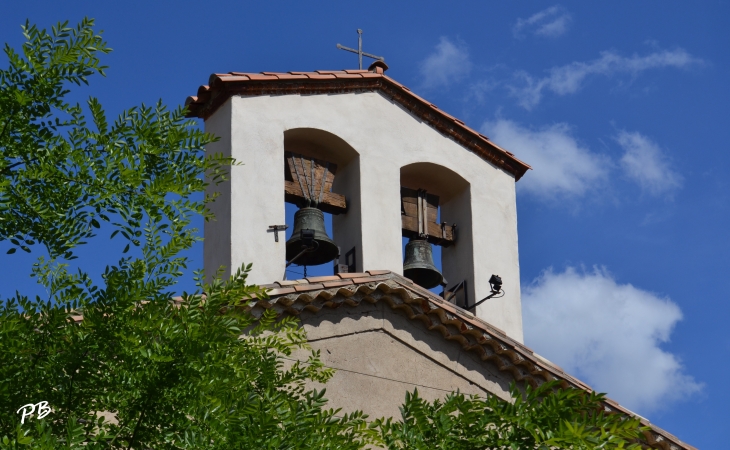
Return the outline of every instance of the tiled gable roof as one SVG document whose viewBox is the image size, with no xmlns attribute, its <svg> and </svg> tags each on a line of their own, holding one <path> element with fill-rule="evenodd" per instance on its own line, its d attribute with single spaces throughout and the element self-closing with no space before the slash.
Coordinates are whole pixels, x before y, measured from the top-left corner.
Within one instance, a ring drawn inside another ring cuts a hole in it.
<svg viewBox="0 0 730 450">
<path fill-rule="evenodd" d="M 529 165 L 515 157 L 513 154 L 490 141 L 487 137 L 465 125 L 464 122 L 448 114 L 433 104 L 413 93 L 410 89 L 384 74 L 384 63 L 376 62 L 367 70 L 318 71 L 312 72 L 291 72 L 281 73 L 275 72 L 245 73 L 241 72 L 215 73 L 210 76 L 208 85 L 200 86 L 196 96 L 187 97 L 185 104 L 188 109 L 188 117 L 208 118 L 230 97 L 236 95 L 257 96 L 291 94 L 321 94 L 377 91 L 396 102 L 444 135 L 451 138 L 489 162 L 513 175 L 517 181 L 530 169 Z"/>
<path fill-rule="evenodd" d="M 464 350 L 478 354 L 482 360 L 488 360 L 494 363 L 500 371 L 509 372 L 517 380 L 536 385 L 552 380 L 560 380 L 562 385 L 592 391 L 589 386 L 565 372 L 558 366 L 538 355 L 524 345 L 510 338 L 501 330 L 478 318 L 472 314 L 413 283 L 409 279 L 388 271 L 369 271 L 365 273 L 346 273 L 332 276 L 314 277 L 299 280 L 283 281 L 261 286 L 268 289 L 269 298 L 256 300 L 251 310 L 255 316 L 264 309 L 273 309 L 281 314 L 289 314 L 297 316 L 304 310 L 316 313 L 325 309 L 346 306 L 355 307 L 363 301 L 373 303 L 383 301 L 392 308 L 403 311 L 410 320 L 419 320 L 430 330 L 437 331 L 447 340 L 458 342 Z M 652 448 L 665 450 L 696 449 L 664 430 L 651 424 L 648 420 L 641 418 L 642 424 L 652 428 L 645 435 Z M 632 416 L 641 417 L 608 398 L 605 405 L 607 410 Z"/>
</svg>

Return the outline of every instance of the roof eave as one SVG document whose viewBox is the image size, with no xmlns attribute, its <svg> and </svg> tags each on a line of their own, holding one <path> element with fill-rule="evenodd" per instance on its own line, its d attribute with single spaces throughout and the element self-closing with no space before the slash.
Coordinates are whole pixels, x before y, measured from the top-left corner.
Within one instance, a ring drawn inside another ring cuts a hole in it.
<svg viewBox="0 0 730 450">
<path fill-rule="evenodd" d="M 257 74 L 234 72 L 223 74 L 214 73 L 210 77 L 208 86 L 200 86 L 196 96 L 191 96 L 186 99 L 185 105 L 188 109 L 186 116 L 207 119 L 229 98 L 235 95 L 246 95 L 299 94 L 303 93 L 310 94 L 338 92 L 377 91 L 399 103 L 405 108 L 435 129 L 481 157 L 487 161 L 513 175 L 517 182 L 531 167 L 508 151 L 491 142 L 488 137 L 469 127 L 462 121 L 441 110 L 435 105 L 413 93 L 410 89 L 393 79 L 383 74 L 365 71 L 320 71 L 316 72 L 265 73 Z"/>
</svg>

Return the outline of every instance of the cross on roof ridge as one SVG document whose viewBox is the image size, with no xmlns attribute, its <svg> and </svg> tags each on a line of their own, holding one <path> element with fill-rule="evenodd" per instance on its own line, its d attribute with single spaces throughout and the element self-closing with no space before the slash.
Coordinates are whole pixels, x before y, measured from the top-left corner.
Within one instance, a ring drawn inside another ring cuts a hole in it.
<svg viewBox="0 0 730 450">
<path fill-rule="evenodd" d="M 358 54 L 359 58 L 359 70 L 363 69 L 362 61 L 362 57 L 365 56 L 384 62 L 384 57 L 378 56 L 368 53 L 362 51 L 362 29 L 357 29 L 358 37 L 358 48 L 357 50 L 337 44 L 337 48 L 348 51 Z"/>
</svg>

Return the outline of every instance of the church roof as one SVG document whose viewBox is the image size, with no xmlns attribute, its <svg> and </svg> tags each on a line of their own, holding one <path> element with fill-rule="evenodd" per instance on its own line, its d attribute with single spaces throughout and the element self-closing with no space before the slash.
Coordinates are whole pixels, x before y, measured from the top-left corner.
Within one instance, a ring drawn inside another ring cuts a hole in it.
<svg viewBox="0 0 730 450">
<path fill-rule="evenodd" d="M 289 314 L 297 316 L 304 310 L 316 313 L 326 309 L 342 307 L 354 307 L 364 301 L 375 303 L 383 301 L 393 309 L 402 311 L 409 319 L 421 322 L 430 330 L 439 332 L 445 340 L 458 342 L 464 350 L 476 353 L 481 359 L 493 362 L 500 371 L 511 373 L 515 380 L 537 385 L 550 380 L 560 380 L 563 386 L 593 391 L 588 385 L 566 373 L 558 366 L 535 353 L 531 349 L 507 336 L 504 332 L 463 309 L 420 287 L 404 277 L 389 271 L 369 271 L 365 273 L 346 273 L 330 276 L 311 277 L 299 280 L 281 281 L 261 287 L 268 289 L 268 299 L 258 299 L 251 309 L 255 316 L 263 309 L 273 309 L 280 314 Z M 608 410 L 640 418 L 643 425 L 651 427 L 645 436 L 652 448 L 665 450 L 696 449 L 610 399 L 606 399 L 605 406 Z"/>
<path fill-rule="evenodd" d="M 388 66 L 377 60 L 368 70 L 356 70 L 301 72 L 291 72 L 279 73 L 275 72 L 245 73 L 241 72 L 215 73 L 210 76 L 208 85 L 200 86 L 196 96 L 187 97 L 185 104 L 188 108 L 188 117 L 208 118 L 230 97 L 236 95 L 257 96 L 291 94 L 323 94 L 377 91 L 396 102 L 438 131 L 479 155 L 480 157 L 514 175 L 517 182 L 531 167 L 508 151 L 491 142 L 488 137 L 466 126 L 464 122 L 440 109 L 435 105 L 413 93 L 409 88 L 383 73 Z"/>
</svg>

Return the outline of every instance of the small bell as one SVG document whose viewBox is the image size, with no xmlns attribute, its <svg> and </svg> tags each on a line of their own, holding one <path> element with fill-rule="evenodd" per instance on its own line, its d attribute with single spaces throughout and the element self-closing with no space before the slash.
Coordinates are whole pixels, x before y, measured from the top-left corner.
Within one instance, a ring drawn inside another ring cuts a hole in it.
<svg viewBox="0 0 730 450">
<path fill-rule="evenodd" d="M 432 249 L 431 245 L 426 239 L 411 239 L 405 247 L 404 276 L 425 289 L 430 289 L 443 283 L 443 276 L 438 270 L 433 262 Z"/>
<path fill-rule="evenodd" d="M 286 243 L 286 260 L 290 261 L 306 249 L 311 249 L 297 258 L 293 263 L 302 266 L 311 266 L 323 264 L 334 260 L 337 256 L 339 252 L 337 245 L 329 237 L 326 232 L 323 212 L 317 208 L 305 207 L 298 210 L 294 216 L 294 226 L 291 238 Z M 304 238 L 301 230 L 306 230 Z M 312 240 L 311 235 L 312 230 L 314 235 Z M 314 244 L 313 247 L 310 242 Z"/>
</svg>

